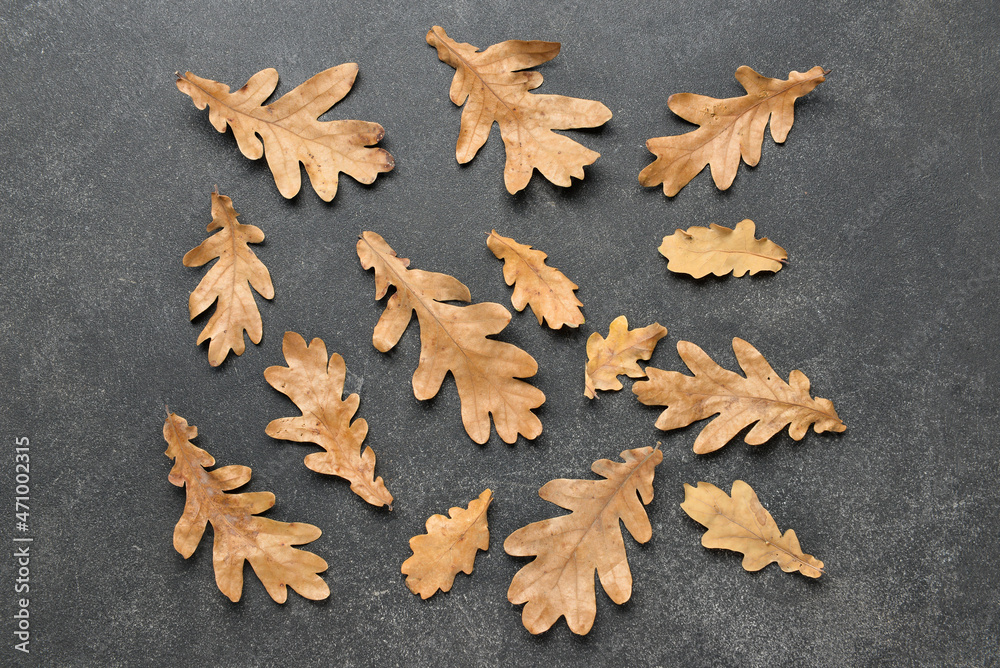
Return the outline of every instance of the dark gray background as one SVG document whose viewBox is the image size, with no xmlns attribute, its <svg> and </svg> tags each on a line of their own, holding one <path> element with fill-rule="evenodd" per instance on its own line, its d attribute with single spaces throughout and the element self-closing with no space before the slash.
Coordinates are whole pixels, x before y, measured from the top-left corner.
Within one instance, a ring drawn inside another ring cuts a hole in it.
<svg viewBox="0 0 1000 668">
<path fill-rule="evenodd" d="M 32 662 L 36 665 L 809 665 L 997 665 L 997 481 L 997 257 L 998 11 L 995 2 L 428 2 L 416 4 L 349 2 L 8 2 L 0 9 L 3 159 L 0 164 L 3 499 L 13 505 L 13 438 L 30 436 L 32 460 Z M 519 344 L 538 359 L 544 433 L 533 442 L 475 444 L 463 433 L 453 381 L 432 401 L 415 401 L 409 383 L 420 353 L 415 324 L 390 355 L 372 348 L 371 331 L 382 310 L 353 249 L 361 230 L 376 230 L 417 268 L 450 273 L 468 284 L 475 300 L 509 304 L 510 290 L 484 240 L 491 228 L 542 249 L 579 287 L 587 321 L 577 332 L 542 330 L 530 313 L 517 314 L 499 339 Z M 832 399 L 849 430 L 794 442 L 784 433 L 760 448 L 736 440 L 715 455 L 696 457 L 690 447 L 700 426 L 663 434 L 628 389 L 589 401 L 582 396 L 586 338 L 623 313 L 635 327 L 658 321 L 670 330 L 650 363 L 682 371 L 675 342 L 692 340 L 730 369 L 734 335 L 754 343 L 784 378 L 797 367 L 810 377 L 815 395 Z M 526 632 L 505 591 L 523 560 L 506 556 L 501 543 L 517 527 L 563 512 L 536 497 L 539 486 L 556 477 L 587 478 L 592 461 L 661 440 L 664 453 L 649 511 L 654 538 L 642 547 L 625 538 L 635 584 L 631 601 L 617 607 L 599 590 L 595 625 L 588 637 L 574 637 L 562 621 L 539 638 Z M 397 168 L 368 187 L 343 177 L 334 203 L 322 203 L 307 184 L 291 202 L 281 198 L 263 161 L 249 162 L 174 85 L 173 72 L 187 70 L 238 87 L 265 66 L 279 69 L 282 94 L 326 67 L 352 60 L 361 66 L 356 86 L 327 117 L 380 121 Z M 471 165 L 453 159 L 461 111 L 447 99 L 452 73 L 423 39 L 434 23 L 481 49 L 508 38 L 561 41 L 562 55 L 540 67 L 546 92 L 601 100 L 615 115 L 601 130 L 566 133 L 603 154 L 582 181 L 562 190 L 535 176 L 526 190 L 511 197 L 502 186 L 503 146 L 497 130 Z M 210 535 L 187 562 L 170 545 L 185 493 L 170 484 L 161 431 L 165 403 L 201 429 L 198 442 L 219 460 L 253 467 L 250 489 L 275 492 L 274 519 L 314 522 L 325 534 L 308 547 L 329 561 L 329 600 L 274 603 L 248 568 L 242 602 L 232 605 L 214 586 Z M 776 78 L 819 64 L 834 72 L 796 106 L 796 123 L 782 147 L 766 136 L 758 168 L 742 166 L 732 188 L 719 193 L 705 170 L 673 200 L 636 182 L 651 157 L 644 140 L 693 129 L 666 109 L 669 94 L 686 91 L 724 98 L 742 93 L 732 74 L 743 63 Z M 263 369 L 282 362 L 280 340 L 285 329 L 320 338 L 345 357 L 381 474 L 398 502 L 392 513 L 367 506 L 342 481 L 310 472 L 300 462 L 313 449 L 268 438 L 263 426 L 297 410 L 263 381 Z M 206 319 L 188 323 L 187 297 L 205 271 L 182 267 L 181 256 L 204 238 L 214 184 L 268 237 L 256 251 L 273 275 L 277 297 L 261 304 L 264 342 L 213 370 L 195 340 Z M 682 484 L 706 480 L 727 488 L 737 478 L 750 482 L 782 528 L 795 528 L 805 549 L 826 562 L 830 574 L 816 582 L 771 566 L 756 575 L 742 571 L 738 554 L 701 548 L 702 529 L 681 512 Z M 427 516 L 467 502 L 492 487 L 491 547 L 449 593 L 423 601 L 408 592 L 398 569 Z M 671 274 L 655 248 L 675 228 L 747 219 L 789 251 L 791 263 L 777 275 L 697 281 Z M 3 661 L 25 659 L 12 650 L 12 559 L 0 558 Z M 10 544 L 13 510 L 0 520 L 2 554 Z"/>
</svg>

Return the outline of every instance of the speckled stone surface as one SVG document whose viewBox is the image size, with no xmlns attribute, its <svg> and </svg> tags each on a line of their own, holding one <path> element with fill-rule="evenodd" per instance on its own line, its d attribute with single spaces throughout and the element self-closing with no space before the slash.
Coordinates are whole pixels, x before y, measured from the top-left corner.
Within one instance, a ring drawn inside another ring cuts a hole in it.
<svg viewBox="0 0 1000 668">
<path fill-rule="evenodd" d="M 997 293 L 1000 283 L 996 154 L 1000 153 L 1000 10 L 994 2 L 421 2 L 189 2 L 7 2 L 0 10 L 0 138 L 0 421 L 3 507 L 13 506 L 13 439 L 31 438 L 31 655 L 14 652 L 14 559 L 0 557 L 1 664 L 48 666 L 219 665 L 388 666 L 994 666 L 998 659 L 1000 577 L 992 564 L 1000 532 Z M 389 355 L 374 350 L 370 336 L 383 308 L 353 248 L 361 230 L 376 230 L 417 268 L 453 274 L 470 287 L 474 300 L 509 304 L 510 294 L 484 236 L 492 229 L 543 250 L 579 287 L 587 322 L 577 331 L 543 331 L 529 312 L 516 314 L 500 339 L 520 345 L 538 359 L 544 433 L 533 442 L 475 444 L 464 434 L 453 381 L 433 400 L 418 403 L 409 387 L 421 347 L 415 324 Z M 585 339 L 624 313 L 634 327 L 658 321 L 670 330 L 649 363 L 681 371 L 676 341 L 692 340 L 730 369 L 735 335 L 754 343 L 783 377 L 800 368 L 818 396 L 832 399 L 849 429 L 793 442 L 786 432 L 762 447 L 736 441 L 709 457 L 690 451 L 699 425 L 667 434 L 654 428 L 657 410 L 639 405 L 629 390 L 583 398 Z M 659 441 L 664 453 L 648 510 L 654 538 L 643 546 L 625 537 L 635 585 L 631 601 L 617 607 L 600 590 L 592 633 L 577 638 L 562 621 L 537 638 L 526 632 L 505 591 L 523 561 L 504 554 L 502 540 L 520 526 L 563 512 L 536 494 L 553 477 L 587 478 L 592 461 Z M 307 183 L 292 201 L 281 198 L 263 161 L 249 162 L 174 86 L 173 72 L 189 70 L 239 88 L 259 68 L 277 67 L 282 94 L 322 69 L 353 60 L 361 67 L 355 88 L 328 116 L 379 121 L 398 167 L 368 187 L 344 177 L 334 203 L 322 203 Z M 580 182 L 565 190 L 536 177 L 515 197 L 503 189 L 503 146 L 497 130 L 470 165 L 453 159 L 461 111 L 447 99 L 452 73 L 423 39 L 434 23 L 481 49 L 508 38 L 561 41 L 562 54 L 540 68 L 544 92 L 602 100 L 615 115 L 603 129 L 565 133 L 602 154 Z M 210 536 L 186 562 L 170 544 L 185 494 L 170 484 L 161 431 L 165 404 L 200 428 L 199 443 L 220 462 L 253 467 L 250 490 L 276 493 L 271 518 L 312 522 L 325 532 L 310 548 L 330 562 L 328 601 L 273 603 L 248 567 L 242 602 L 232 604 L 214 586 Z M 796 105 L 796 121 L 784 146 L 766 137 L 758 167 L 743 166 L 729 191 L 717 192 L 706 170 L 672 199 L 637 184 L 637 174 L 651 159 L 645 140 L 692 129 L 665 107 L 670 93 L 739 96 L 733 72 L 744 63 L 771 77 L 819 65 L 833 69 L 827 81 Z M 342 481 L 309 472 L 301 461 L 312 449 L 265 436 L 266 422 L 297 411 L 262 379 L 265 367 L 280 363 L 283 331 L 321 338 L 344 357 L 381 474 L 398 501 L 392 513 L 365 505 Z M 205 320 L 187 321 L 187 297 L 204 271 L 182 267 L 181 257 L 204 237 L 214 185 L 268 238 L 257 250 L 273 276 L 277 297 L 261 304 L 265 339 L 214 370 L 194 342 Z M 708 481 L 728 489 L 734 479 L 749 481 L 782 528 L 795 528 L 804 548 L 825 561 L 830 575 L 816 582 L 776 568 L 746 574 L 737 554 L 701 548 L 701 529 L 680 510 L 684 482 Z M 423 602 L 406 589 L 399 568 L 428 516 L 468 502 L 489 486 L 492 546 L 450 592 Z M 697 281 L 670 274 L 656 249 L 664 235 L 692 225 L 733 225 L 745 217 L 789 252 L 790 264 L 777 275 Z M 11 552 L 13 510 L 0 519 L 1 553 Z"/>
</svg>

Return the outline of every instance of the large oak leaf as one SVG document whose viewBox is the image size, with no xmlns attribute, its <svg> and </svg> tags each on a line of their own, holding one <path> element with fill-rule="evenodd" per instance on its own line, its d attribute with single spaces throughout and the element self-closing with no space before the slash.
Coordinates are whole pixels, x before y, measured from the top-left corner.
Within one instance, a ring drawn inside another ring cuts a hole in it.
<svg viewBox="0 0 1000 668">
<path fill-rule="evenodd" d="M 793 370 L 787 384 L 750 343 L 734 337 L 733 346 L 738 362 L 746 377 L 720 367 L 698 345 L 682 340 L 677 345 L 679 355 L 695 376 L 649 367 L 645 371 L 650 380 L 637 382 L 632 389 L 642 404 L 668 407 L 657 418 L 656 425 L 661 430 L 677 429 L 714 415 L 719 415 L 706 425 L 695 440 L 693 450 L 699 454 L 711 452 L 724 446 L 744 428 L 755 423 L 744 439 L 750 445 L 760 445 L 789 425 L 790 437 L 797 441 L 802 439 L 811 425 L 818 434 L 826 431 L 843 432 L 846 428 L 828 399 L 810 397 L 810 381 L 801 371 Z"/>
<path fill-rule="evenodd" d="M 602 480 L 555 479 L 545 484 L 539 491 L 539 497 L 573 512 L 531 524 L 512 533 L 504 543 L 505 552 L 514 556 L 537 556 L 515 574 L 508 591 L 508 600 L 514 604 L 526 603 L 522 613 L 522 622 L 528 631 L 536 635 L 549 629 L 561 616 L 565 616 L 569 627 L 575 634 L 589 633 L 596 615 L 595 570 L 605 591 L 615 603 L 622 604 L 631 597 L 632 579 L 620 524 L 623 523 L 635 540 L 643 544 L 651 538 L 652 528 L 644 508 L 653 498 L 652 484 L 655 468 L 664 457 L 658 448 L 645 447 L 621 452 L 622 462 L 598 459 L 591 468 Z"/>
<path fill-rule="evenodd" d="M 514 345 L 487 338 L 502 331 L 510 321 L 510 313 L 500 304 L 488 302 L 465 306 L 443 303 L 449 301 L 470 302 L 471 295 L 467 287 L 452 276 L 407 268 L 410 260 L 397 257 L 395 251 L 376 233 L 364 232 L 356 245 L 363 268 L 375 270 L 376 299 L 383 299 L 391 285 L 395 290 L 374 330 L 373 343 L 378 350 L 386 352 L 395 346 L 415 314 L 420 326 L 421 349 L 420 360 L 412 381 L 414 394 L 420 401 L 436 396 L 448 371 L 453 375 L 461 401 L 462 419 L 467 433 L 478 444 L 489 440 L 491 414 L 499 436 L 507 443 L 515 442 L 519 433 L 530 440 L 541 434 L 542 424 L 532 410 L 545 402 L 545 394 L 522 379 L 537 373 L 537 364 L 531 355 Z"/>
<path fill-rule="evenodd" d="M 191 442 L 199 432 L 182 417 L 170 412 L 164 423 L 163 434 L 168 444 L 166 455 L 175 461 L 168 478 L 175 485 L 186 489 L 185 509 L 175 528 L 173 539 L 174 547 L 186 559 L 194 553 L 209 523 L 213 529 L 213 562 L 218 588 L 235 603 L 242 597 L 244 563 L 248 561 L 272 598 L 279 603 L 285 603 L 289 586 L 307 599 L 320 600 L 329 597 L 329 588 L 317 574 L 327 569 L 326 561 L 310 552 L 293 547 L 311 542 L 321 535 L 319 527 L 299 522 L 287 523 L 256 516 L 274 506 L 275 498 L 271 492 L 226 493 L 247 483 L 251 476 L 251 469 L 245 466 L 231 465 L 207 471 L 216 462 L 211 455 Z"/>
<path fill-rule="evenodd" d="M 384 129 L 377 123 L 354 120 L 321 121 L 317 120 L 350 91 L 358 72 L 357 63 L 346 63 L 320 72 L 269 105 L 262 105 L 277 87 L 278 73 L 273 67 L 257 72 L 242 88 L 231 94 L 227 85 L 186 72 L 176 78 L 177 87 L 191 98 L 198 109 L 209 107 L 210 122 L 220 133 L 230 127 L 244 156 L 254 161 L 265 155 L 279 191 L 285 198 L 292 198 L 300 191 L 302 163 L 315 191 L 325 201 L 331 201 L 337 193 L 339 175 L 342 171 L 365 185 L 372 183 L 378 174 L 392 170 L 394 163 L 392 156 L 382 148 L 371 148 L 384 137 Z"/>
<path fill-rule="evenodd" d="M 266 433 L 273 438 L 316 444 L 325 451 L 307 455 L 304 461 L 307 468 L 320 473 L 338 476 L 350 482 L 351 490 L 372 505 L 392 507 L 393 498 L 380 477 L 374 478 L 375 454 L 371 448 L 363 445 L 368 428 L 365 419 L 351 421 L 361 401 L 356 393 L 342 399 L 346 370 L 344 359 L 335 352 L 327 361 L 327 350 L 323 341 L 315 337 L 308 346 L 302 336 L 294 332 L 286 332 L 283 341 L 283 352 L 288 367 L 270 366 L 264 372 L 266 381 L 275 389 L 289 397 L 302 412 L 301 416 L 276 419 L 267 424 Z"/>
<path fill-rule="evenodd" d="M 519 71 L 547 62 L 558 55 L 561 44 L 553 42 L 510 40 L 496 44 L 481 52 L 473 45 L 453 41 L 440 26 L 434 26 L 426 35 L 427 42 L 436 48 L 439 58 L 456 69 L 450 90 L 450 100 L 459 107 L 465 104 L 455 156 L 460 164 L 469 163 L 487 140 L 494 122 L 498 123 L 506 149 L 505 186 L 512 195 L 526 187 L 535 168 L 554 185 L 571 186 L 571 177 L 584 178 L 583 167 L 596 161 L 600 154 L 552 130 L 599 127 L 611 118 L 612 112 L 600 102 L 557 95 L 542 95 L 529 92 L 542 84 L 543 78 L 540 73 Z"/>
<path fill-rule="evenodd" d="M 639 182 L 648 187 L 662 184 L 665 195 L 674 196 L 706 166 L 711 166 L 712 179 L 721 191 L 729 188 L 735 177 L 741 160 L 754 167 L 760 159 L 764 130 L 770 119 L 771 135 L 775 142 L 783 144 L 794 121 L 794 101 L 815 89 L 829 71 L 817 66 L 806 72 L 791 71 L 787 80 L 764 77 L 749 67 L 742 66 L 736 70 L 736 78 L 748 93 L 742 97 L 719 99 L 688 93 L 673 94 L 668 100 L 668 107 L 680 117 L 702 127 L 682 135 L 653 138 L 647 141 L 647 148 L 657 156 L 655 161 L 640 171 Z"/>
</svg>

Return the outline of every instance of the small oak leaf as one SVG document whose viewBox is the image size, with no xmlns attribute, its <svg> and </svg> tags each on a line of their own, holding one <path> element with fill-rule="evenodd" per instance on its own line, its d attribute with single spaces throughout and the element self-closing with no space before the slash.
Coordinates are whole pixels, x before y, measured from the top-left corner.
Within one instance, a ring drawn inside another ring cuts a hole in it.
<svg viewBox="0 0 1000 668">
<path fill-rule="evenodd" d="M 794 530 L 788 530 L 783 535 L 770 514 L 760 503 L 754 490 L 741 479 L 733 483 L 731 497 L 712 484 L 701 482 L 695 487 L 685 484 L 685 501 L 680 505 L 691 518 L 708 528 L 701 538 L 702 545 L 707 548 L 725 549 L 743 553 L 742 567 L 748 571 L 758 571 L 775 561 L 784 572 L 799 572 L 807 577 L 818 578 L 823 574 L 823 562 L 802 551 Z"/>
<path fill-rule="evenodd" d="M 487 550 L 489 546 L 489 532 L 487 518 L 487 510 L 493 498 L 491 490 L 487 489 L 478 498 L 471 501 L 468 508 L 454 507 L 449 510 L 449 517 L 437 514 L 431 516 L 426 523 L 427 533 L 413 537 L 409 542 L 413 555 L 402 563 L 401 572 L 407 576 L 406 583 L 411 592 L 427 599 L 439 590 L 445 592 L 450 591 L 457 573 L 472 574 L 477 550 Z"/>
<path fill-rule="evenodd" d="M 631 378 L 643 378 L 647 373 L 637 364 L 637 360 L 649 360 L 658 341 L 668 334 L 667 329 L 657 323 L 629 331 L 627 317 L 622 314 L 612 322 L 606 339 L 597 332 L 592 333 L 587 342 L 587 351 L 588 359 L 585 371 L 585 396 L 592 399 L 596 397 L 596 390 L 620 390 L 623 386 L 616 376 L 623 374 Z"/>
<path fill-rule="evenodd" d="M 308 346 L 301 335 L 289 331 L 284 334 L 283 351 L 288 367 L 270 366 L 264 372 L 265 379 L 273 388 L 289 397 L 302 412 L 301 416 L 276 419 L 268 424 L 265 431 L 272 438 L 316 444 L 325 451 L 311 454 L 304 459 L 307 468 L 320 473 L 338 476 L 350 481 L 352 490 L 371 505 L 392 507 L 393 498 L 380 477 L 374 478 L 375 454 L 369 446 L 362 447 L 368 428 L 364 418 L 350 422 L 360 403 L 359 395 L 353 394 L 342 400 L 346 369 L 344 359 L 336 352 L 327 360 L 327 350 L 323 341 L 315 337 Z"/>
<path fill-rule="evenodd" d="M 709 274 L 723 276 L 731 272 L 736 278 L 748 274 L 753 275 L 762 271 L 778 272 L 787 260 L 787 254 L 784 249 L 766 238 L 754 239 L 755 225 L 752 220 L 744 219 L 733 229 L 713 224 L 709 228 L 694 226 L 686 231 L 679 229 L 673 234 L 665 237 L 658 251 L 669 260 L 667 267 L 670 271 L 688 274 L 696 278 L 701 278 Z"/>
<path fill-rule="evenodd" d="M 245 330 L 253 343 L 258 344 L 262 337 L 262 321 L 254 299 L 251 287 L 266 299 L 273 299 L 274 291 L 268 270 L 249 247 L 248 243 L 261 243 L 264 239 L 264 233 L 256 226 L 240 224 L 230 198 L 214 192 L 212 196 L 212 219 L 206 231 L 220 230 L 183 256 L 184 267 L 199 267 L 213 260 L 218 259 L 191 294 L 189 300 L 189 313 L 192 320 L 215 303 L 217 308 L 198 338 L 197 345 L 209 338 L 208 360 L 212 366 L 221 365 L 231 349 L 238 356 L 246 350 L 243 336 Z"/>
<path fill-rule="evenodd" d="M 498 259 L 504 260 L 503 275 L 508 286 L 513 285 L 512 304 L 519 313 L 529 304 L 540 325 L 545 321 L 551 329 L 558 329 L 565 325 L 576 328 L 585 321 L 579 307 L 584 306 L 573 292 L 579 288 L 559 270 L 546 264 L 547 255 L 543 252 L 498 234 L 493 230 L 487 240 L 488 247 Z"/>
</svg>

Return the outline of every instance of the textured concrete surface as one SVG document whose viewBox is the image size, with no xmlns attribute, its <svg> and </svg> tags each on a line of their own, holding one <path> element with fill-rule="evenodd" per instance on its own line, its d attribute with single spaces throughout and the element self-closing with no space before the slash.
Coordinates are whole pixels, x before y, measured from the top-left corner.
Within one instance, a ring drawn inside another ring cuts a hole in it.
<svg viewBox="0 0 1000 668">
<path fill-rule="evenodd" d="M 999 12 L 994 2 L 469 2 L 379 3 L 302 1 L 281 8 L 262 2 L 8 2 L 0 9 L 3 159 L 0 163 L 0 389 L 4 508 L 13 505 L 13 439 L 31 438 L 31 656 L 13 651 L 14 560 L 0 557 L 4 665 L 271 665 L 990 666 L 998 661 L 997 486 L 998 375 L 996 295 L 1000 282 L 996 154 L 1000 153 Z M 502 337 L 538 358 L 544 432 L 535 442 L 474 444 L 463 432 L 453 381 L 432 401 L 417 402 L 409 387 L 420 349 L 415 325 L 390 355 L 374 350 L 370 335 L 382 309 L 353 249 L 359 231 L 376 230 L 417 268 L 451 273 L 469 285 L 475 300 L 508 303 L 510 291 L 484 241 L 490 228 L 542 249 L 578 284 L 588 322 L 576 333 L 541 330 L 530 313 L 516 314 Z M 650 363 L 681 371 L 675 342 L 692 340 L 730 368 L 734 335 L 754 343 L 785 378 L 796 367 L 810 376 L 815 395 L 832 398 L 849 429 L 842 435 L 781 436 L 758 448 L 736 441 L 710 457 L 690 452 L 698 426 L 662 434 L 628 389 L 588 402 L 582 395 L 585 338 L 624 313 L 636 327 L 658 321 L 670 330 Z M 625 538 L 635 582 L 632 600 L 618 607 L 599 591 L 597 621 L 588 637 L 574 637 L 562 622 L 538 638 L 527 634 L 505 591 L 523 561 L 503 554 L 502 540 L 520 526 L 562 512 L 535 494 L 552 477 L 589 477 L 590 462 L 660 440 L 664 451 L 649 512 L 655 534 L 646 546 Z M 173 72 L 187 70 L 239 87 L 260 68 L 277 67 L 283 93 L 326 67 L 352 60 L 361 65 L 356 87 L 329 117 L 379 121 L 398 168 L 368 187 L 343 178 L 335 202 L 325 205 L 307 186 L 291 202 L 281 198 L 263 161 L 250 162 L 174 87 Z M 616 115 L 604 129 L 566 133 L 603 154 L 582 182 L 561 190 L 535 176 L 525 192 L 510 197 L 502 185 L 503 147 L 497 130 L 471 165 L 453 160 L 461 111 L 447 99 L 452 72 L 423 40 L 434 23 L 480 48 L 510 38 L 561 41 L 562 55 L 541 67 L 547 92 L 602 100 Z M 317 523 L 325 533 L 311 548 L 328 560 L 329 601 L 273 603 L 248 568 L 243 600 L 233 605 L 215 589 L 208 538 L 187 562 L 170 545 L 184 493 L 168 483 L 161 430 L 165 403 L 200 428 L 199 442 L 221 463 L 252 466 L 251 490 L 273 490 L 278 500 L 269 517 Z M 705 171 L 672 200 L 638 185 L 636 175 L 651 159 L 644 140 L 691 129 L 665 107 L 669 94 L 686 91 L 727 98 L 742 93 L 732 74 L 743 63 L 774 77 L 820 64 L 834 72 L 796 107 L 796 122 L 784 146 L 766 137 L 759 167 L 742 166 L 731 190 L 718 192 Z M 392 513 L 366 506 L 341 481 L 309 472 L 300 461 L 311 449 L 266 437 L 265 424 L 296 409 L 262 380 L 265 367 L 281 363 L 280 342 L 286 328 L 321 339 L 345 357 L 382 475 L 398 501 Z M 264 341 L 214 370 L 194 342 L 205 319 L 188 323 L 186 299 L 204 271 L 182 267 L 181 256 L 202 240 L 215 184 L 267 238 L 257 254 L 271 270 L 278 296 L 262 306 Z M 795 528 L 806 550 L 826 561 L 830 575 L 816 582 L 769 567 L 756 575 L 743 572 L 736 554 L 701 548 L 701 530 L 679 509 L 684 481 L 728 486 L 737 477 L 753 485 L 782 528 Z M 449 593 L 424 602 L 407 591 L 398 569 L 426 518 L 474 497 L 492 487 L 491 547 Z M 790 252 L 790 266 L 772 277 L 694 281 L 670 274 L 655 248 L 674 228 L 715 223 L 731 226 L 746 217 Z M 0 517 L 1 553 L 10 552 L 14 517 Z"/>
</svg>

